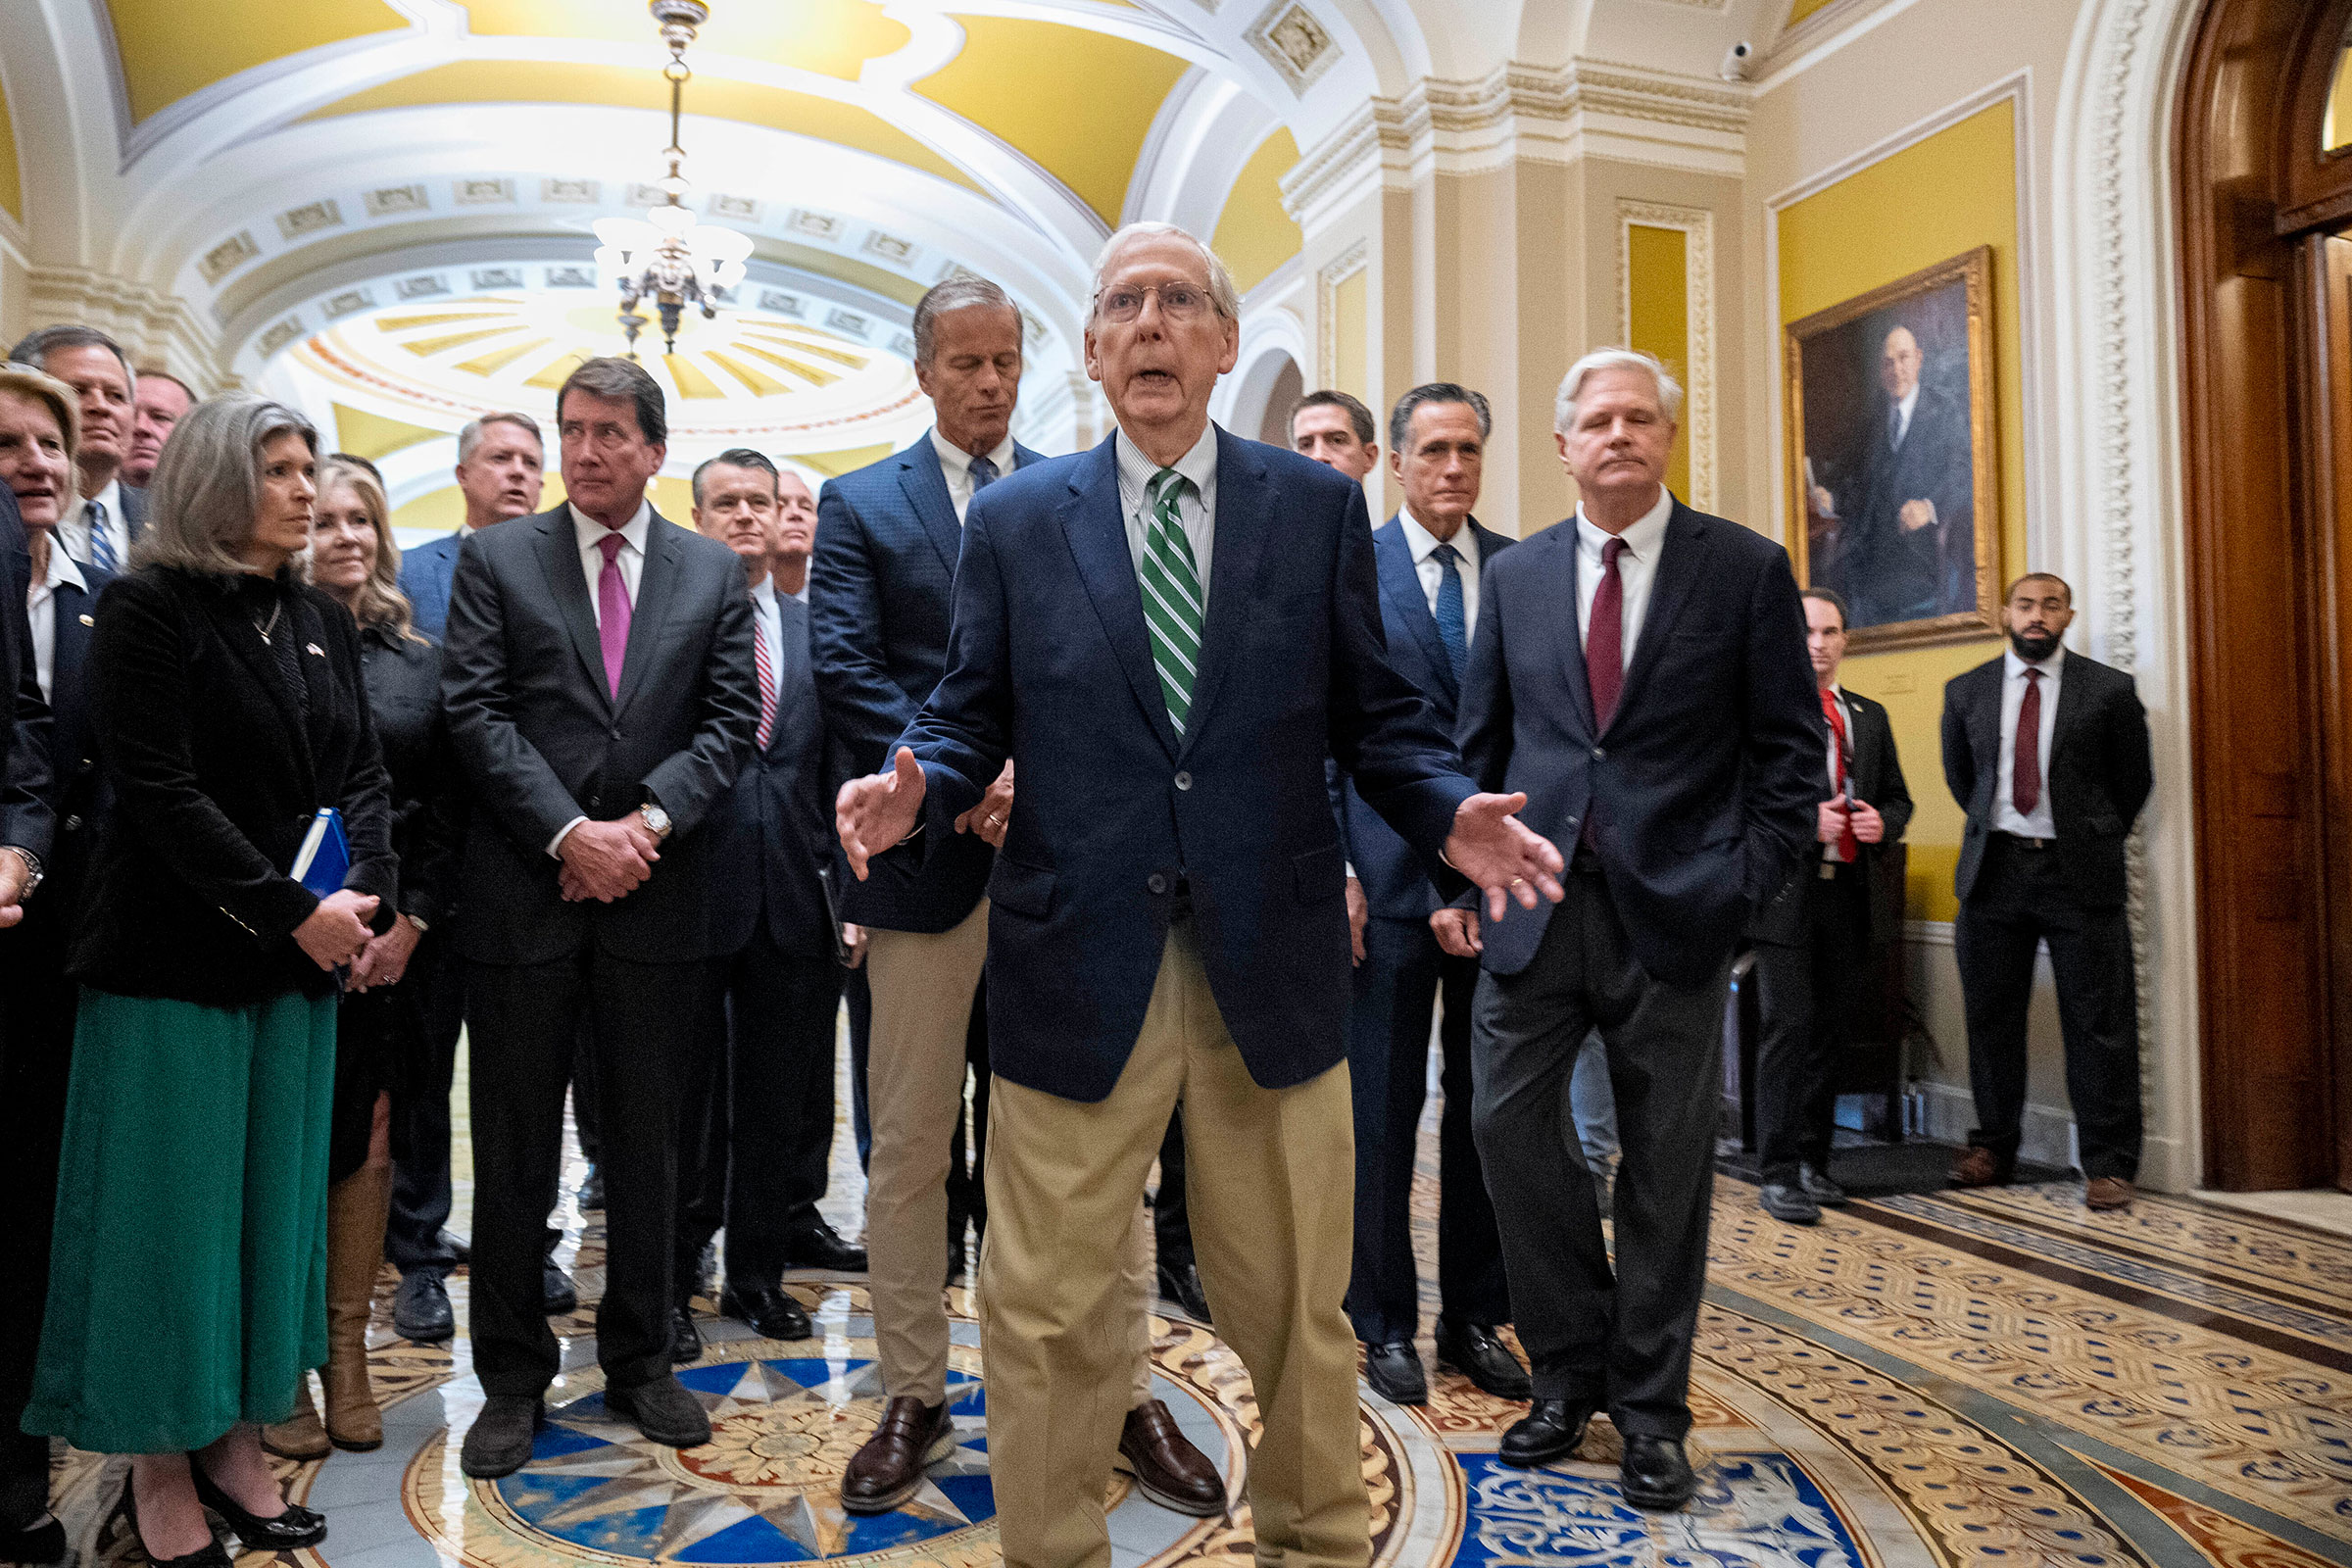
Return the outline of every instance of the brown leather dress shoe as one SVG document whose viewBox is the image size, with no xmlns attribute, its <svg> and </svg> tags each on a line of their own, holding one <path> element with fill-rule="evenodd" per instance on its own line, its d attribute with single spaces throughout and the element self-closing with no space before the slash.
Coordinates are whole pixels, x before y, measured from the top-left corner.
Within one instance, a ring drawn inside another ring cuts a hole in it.
<svg viewBox="0 0 2352 1568">
<path fill-rule="evenodd" d="M 909 1499 L 922 1486 L 926 1466 L 948 1456 L 956 1446 L 956 1434 L 946 1402 L 929 1407 L 913 1396 L 899 1396 L 889 1399 L 881 1425 L 853 1457 L 845 1471 L 841 1491 L 842 1507 L 853 1514 L 888 1513 Z"/>
<path fill-rule="evenodd" d="M 1183 1435 L 1163 1401 L 1152 1399 L 1132 1409 L 1126 1417 L 1114 1464 L 1130 1473 L 1147 1497 L 1164 1507 L 1193 1517 L 1210 1517 L 1226 1511 L 1225 1485 L 1211 1461 Z"/>
<path fill-rule="evenodd" d="M 2115 1210 L 2129 1206 L 2135 1197 L 2134 1187 L 2130 1180 L 2119 1177 L 2097 1177 L 2088 1180 L 2085 1191 L 2085 1207 L 2095 1211 Z"/>
<path fill-rule="evenodd" d="M 1965 1149 L 1949 1170 L 1949 1181 L 1954 1187 L 1973 1188 L 2008 1184 L 2012 1174 L 2012 1163 L 2000 1159 L 1988 1149 L 1972 1145 Z"/>
</svg>

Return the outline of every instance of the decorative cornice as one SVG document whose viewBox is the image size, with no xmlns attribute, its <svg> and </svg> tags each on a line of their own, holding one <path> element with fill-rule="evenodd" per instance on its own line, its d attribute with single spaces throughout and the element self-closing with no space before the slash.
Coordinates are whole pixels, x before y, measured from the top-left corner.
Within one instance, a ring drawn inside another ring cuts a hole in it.
<svg viewBox="0 0 2352 1568">
<path fill-rule="evenodd" d="M 1637 224 L 1679 230 L 1686 235 L 1685 303 L 1687 329 L 1687 427 L 1690 503 L 1702 512 L 1713 512 L 1718 500 L 1716 324 L 1713 247 L 1714 214 L 1706 209 L 1620 200 L 1617 204 L 1619 342 L 1632 342 L 1631 228 Z"/>
<path fill-rule="evenodd" d="M 31 269 L 28 278 L 27 322 L 35 326 L 66 320 L 98 327 L 121 341 L 135 363 L 150 367 L 160 366 L 204 390 L 231 384 L 220 364 L 217 339 L 177 295 L 132 280 L 76 267 Z"/>
</svg>

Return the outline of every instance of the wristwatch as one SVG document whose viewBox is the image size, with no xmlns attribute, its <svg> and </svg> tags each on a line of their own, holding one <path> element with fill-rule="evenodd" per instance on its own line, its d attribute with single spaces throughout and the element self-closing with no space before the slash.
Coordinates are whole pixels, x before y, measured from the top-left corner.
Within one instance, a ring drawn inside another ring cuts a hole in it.
<svg viewBox="0 0 2352 1568">
<path fill-rule="evenodd" d="M 646 827 L 660 840 L 665 840 L 672 830 L 672 822 L 668 813 L 657 803 L 649 801 L 639 807 L 639 813 Z"/>
<path fill-rule="evenodd" d="M 17 845 L 0 845 L 0 850 L 20 856 L 26 868 L 26 875 L 19 895 L 20 901 L 28 900 L 45 879 L 41 858 L 28 850 Z"/>
</svg>

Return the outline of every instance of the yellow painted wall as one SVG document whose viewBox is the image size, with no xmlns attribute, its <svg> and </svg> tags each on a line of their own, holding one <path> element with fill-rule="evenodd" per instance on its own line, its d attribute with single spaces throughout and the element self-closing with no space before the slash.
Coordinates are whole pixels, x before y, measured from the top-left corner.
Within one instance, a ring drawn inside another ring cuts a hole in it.
<svg viewBox="0 0 2352 1568">
<path fill-rule="evenodd" d="M 1369 269 L 1357 270 L 1333 287 L 1331 304 L 1334 318 L 1332 331 L 1333 361 L 1330 368 L 1330 384 L 1377 408 L 1370 385 L 1368 333 Z"/>
<path fill-rule="evenodd" d="M 2025 489 L 2017 258 L 2017 184 L 2013 108 L 2004 101 L 1871 166 L 1779 213 L 1780 318 L 1783 325 L 1984 244 L 1993 246 L 1992 330 L 2004 581 L 2025 568 Z M 1958 911 L 1951 881 L 1965 815 L 1944 787 L 1940 764 L 1939 724 L 1944 681 L 1999 653 L 1997 637 L 1963 644 L 1850 659 L 1840 677 L 1857 691 L 1886 703 L 1916 812 L 1909 834 L 1909 907 L 1913 918 L 1949 921 Z"/>
<path fill-rule="evenodd" d="M 23 218 L 23 182 L 12 111 L 8 104 L 4 89 L 0 89 L 0 207 L 21 221 Z"/>
<path fill-rule="evenodd" d="M 448 435 L 448 431 L 426 427 L 338 404 L 334 405 L 336 450 L 375 461 L 397 451 Z"/>
<path fill-rule="evenodd" d="M 1661 360 L 1686 387 L 1690 385 L 1689 365 L 1688 235 L 1684 230 L 1638 224 L 1629 226 L 1627 237 L 1630 346 Z M 1668 488 L 1678 497 L 1689 499 L 1690 442 L 1686 420 L 1685 436 L 1676 442 L 1666 476 Z"/>
<path fill-rule="evenodd" d="M 181 0 L 112 0 L 105 13 L 111 19 L 133 121 L 141 121 L 184 96 L 247 69 L 313 48 L 366 34 L 405 28 L 408 20 L 381 0 L 279 0 L 251 14 L 225 19 L 220 6 Z"/>
<path fill-rule="evenodd" d="M 1793 26 L 1830 5 L 1834 0 L 1793 0 L 1787 25 Z"/>
<path fill-rule="evenodd" d="M 1258 147 L 1239 174 L 1213 231 L 1211 245 L 1232 272 L 1237 288 L 1245 293 L 1301 251 L 1303 232 L 1283 207 L 1279 181 L 1297 164 L 1299 155 L 1292 132 L 1286 128 L 1275 131 Z"/>
</svg>

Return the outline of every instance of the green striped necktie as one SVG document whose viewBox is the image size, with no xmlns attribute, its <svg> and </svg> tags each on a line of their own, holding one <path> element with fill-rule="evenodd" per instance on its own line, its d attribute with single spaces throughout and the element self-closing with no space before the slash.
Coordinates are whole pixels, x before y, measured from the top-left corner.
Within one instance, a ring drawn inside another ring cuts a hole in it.
<svg viewBox="0 0 2352 1568">
<path fill-rule="evenodd" d="M 1139 574 L 1154 662 L 1172 725 L 1179 740 L 1184 737 L 1200 654 L 1203 612 L 1200 578 L 1193 551 L 1178 514 L 1180 499 L 1196 487 L 1173 467 L 1161 467 L 1149 484 L 1151 514 Z"/>
</svg>

